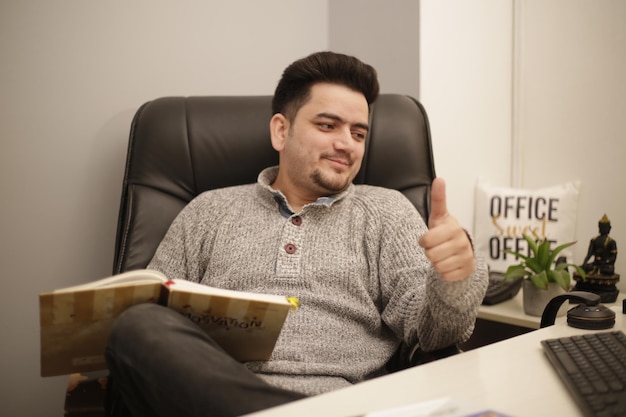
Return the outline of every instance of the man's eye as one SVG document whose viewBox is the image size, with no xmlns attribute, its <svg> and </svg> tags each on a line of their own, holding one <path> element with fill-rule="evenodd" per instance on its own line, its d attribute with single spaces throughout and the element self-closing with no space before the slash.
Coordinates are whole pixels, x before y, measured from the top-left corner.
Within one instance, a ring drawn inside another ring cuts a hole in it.
<svg viewBox="0 0 626 417">
<path fill-rule="evenodd" d="M 365 140 L 367 135 L 366 134 L 366 133 L 358 131 L 354 131 L 352 134 L 355 139 L 360 140 Z"/>
<path fill-rule="evenodd" d="M 335 126 L 331 123 L 318 123 L 318 125 L 321 129 L 326 130 L 332 130 L 334 127 Z"/>
</svg>

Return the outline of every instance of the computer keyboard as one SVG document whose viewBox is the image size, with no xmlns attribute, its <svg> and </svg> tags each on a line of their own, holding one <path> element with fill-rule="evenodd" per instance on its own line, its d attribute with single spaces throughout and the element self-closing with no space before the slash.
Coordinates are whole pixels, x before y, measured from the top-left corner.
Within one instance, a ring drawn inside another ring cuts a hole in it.
<svg viewBox="0 0 626 417">
<path fill-rule="evenodd" d="M 586 417 L 626 416 L 626 335 L 621 331 L 587 333 L 583 335 L 550 339 L 541 341 L 544 352 Z"/>
<path fill-rule="evenodd" d="M 504 280 L 504 274 L 496 271 L 489 271 L 489 281 L 486 293 L 482 302 L 483 305 L 494 305 L 515 297 L 519 291 L 522 285 L 522 278 Z"/>
</svg>

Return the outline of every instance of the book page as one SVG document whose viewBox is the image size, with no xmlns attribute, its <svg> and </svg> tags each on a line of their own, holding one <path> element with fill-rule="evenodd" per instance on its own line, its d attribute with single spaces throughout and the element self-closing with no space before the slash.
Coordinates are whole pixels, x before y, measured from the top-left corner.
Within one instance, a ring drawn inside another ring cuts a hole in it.
<svg viewBox="0 0 626 417">
<path fill-rule="evenodd" d="M 254 301 L 258 301 L 277 304 L 292 305 L 285 296 L 232 290 L 217 288 L 190 281 L 177 279 L 172 279 L 167 282 L 166 285 L 171 291 L 186 291 L 203 294 L 239 299 Z"/>
<path fill-rule="evenodd" d="M 146 283 L 150 283 L 159 282 L 164 283 L 168 280 L 164 275 L 157 271 L 153 270 L 135 270 L 116 275 L 88 283 L 56 290 L 52 292 L 57 293 L 72 292 L 106 287 L 123 286 L 128 286 Z"/>
</svg>

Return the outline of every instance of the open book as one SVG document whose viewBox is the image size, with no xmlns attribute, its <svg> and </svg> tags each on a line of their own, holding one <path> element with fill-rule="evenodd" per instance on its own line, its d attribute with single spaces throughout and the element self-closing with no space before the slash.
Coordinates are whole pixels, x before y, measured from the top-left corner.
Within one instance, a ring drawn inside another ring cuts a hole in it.
<svg viewBox="0 0 626 417">
<path fill-rule="evenodd" d="M 106 278 L 86 284 L 39 294 L 41 337 L 41 376 L 50 376 L 106 369 L 104 351 L 111 328 L 117 316 L 130 306 L 141 303 L 157 303 L 173 309 L 194 321 L 234 358 L 240 361 L 265 360 L 269 359 L 288 313 L 299 305 L 298 299 L 288 297 L 220 289 L 184 280 L 169 280 L 161 273 L 151 270 L 137 270 Z"/>
</svg>

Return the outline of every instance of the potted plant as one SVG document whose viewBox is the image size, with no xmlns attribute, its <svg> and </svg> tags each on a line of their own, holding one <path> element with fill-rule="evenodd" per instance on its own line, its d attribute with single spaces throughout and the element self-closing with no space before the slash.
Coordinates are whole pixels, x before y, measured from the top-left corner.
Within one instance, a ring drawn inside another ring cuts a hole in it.
<svg viewBox="0 0 626 417">
<path fill-rule="evenodd" d="M 559 253 L 563 250 L 575 244 L 576 242 L 565 243 L 551 250 L 551 245 L 547 238 L 538 243 L 527 235 L 523 235 L 529 246 L 531 255 L 526 256 L 518 252 L 507 250 L 505 252 L 513 255 L 522 260 L 519 264 L 509 266 L 505 274 L 505 279 L 523 278 L 523 294 L 524 310 L 528 315 L 541 316 L 546 305 L 556 295 L 569 291 L 571 279 L 568 267 L 574 267 L 579 275 L 585 280 L 585 273 L 580 266 L 564 262 L 555 262 Z"/>
</svg>

